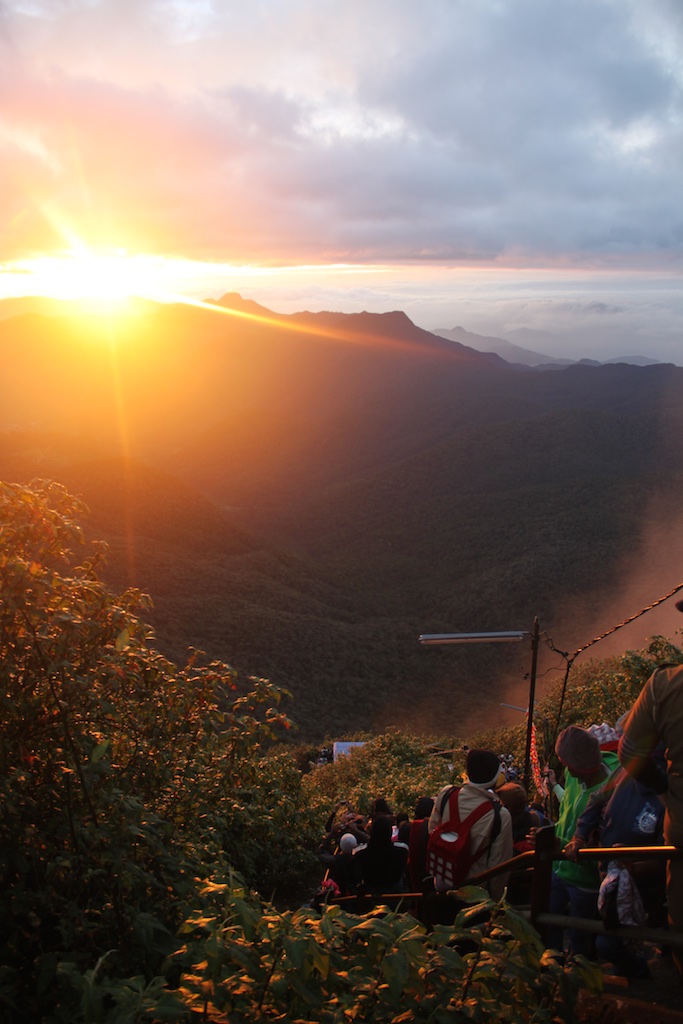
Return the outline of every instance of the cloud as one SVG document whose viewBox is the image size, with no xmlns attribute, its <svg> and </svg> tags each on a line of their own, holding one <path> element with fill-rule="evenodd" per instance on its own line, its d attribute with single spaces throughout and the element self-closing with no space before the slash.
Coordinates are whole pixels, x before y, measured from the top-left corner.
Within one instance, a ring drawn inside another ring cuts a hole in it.
<svg viewBox="0 0 683 1024">
<path fill-rule="evenodd" d="M 596 264 L 611 258 L 680 256 L 683 232 L 680 204 L 681 128 L 681 72 L 675 56 L 683 35 L 680 5 L 658 0 L 644 7 L 633 0 L 524 0 L 512 4 L 453 0 L 373 0 L 278 0 L 214 4 L 200 0 L 27 0 L 4 3 L 0 20 L 0 84 L 6 97 L 0 117 L 1 174 L 0 213 L 9 257 L 60 243 L 54 224 L 68 222 L 97 239 L 213 260 L 407 260 L 549 262 L 566 259 Z"/>
</svg>

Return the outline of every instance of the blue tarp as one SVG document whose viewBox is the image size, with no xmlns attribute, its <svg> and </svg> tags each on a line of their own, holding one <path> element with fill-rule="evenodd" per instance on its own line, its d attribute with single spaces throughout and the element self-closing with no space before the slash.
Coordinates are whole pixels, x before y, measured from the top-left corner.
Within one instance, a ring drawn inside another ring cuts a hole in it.
<svg viewBox="0 0 683 1024">
<path fill-rule="evenodd" d="M 356 747 L 361 747 L 365 745 L 365 741 L 341 741 L 333 743 L 333 760 L 336 762 L 338 758 L 348 753 L 351 748 Z"/>
</svg>

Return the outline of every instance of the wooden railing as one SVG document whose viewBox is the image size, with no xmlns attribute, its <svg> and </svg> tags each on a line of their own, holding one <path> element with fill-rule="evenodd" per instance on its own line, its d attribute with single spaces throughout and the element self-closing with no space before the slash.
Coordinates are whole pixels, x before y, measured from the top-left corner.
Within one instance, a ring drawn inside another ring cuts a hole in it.
<svg viewBox="0 0 683 1024">
<path fill-rule="evenodd" d="M 534 849 L 520 854 L 468 880 L 468 885 L 480 885 L 499 874 L 528 870 L 531 874 L 531 900 L 527 912 L 531 922 L 546 942 L 548 926 L 568 928 L 643 942 L 650 942 L 683 950 L 683 933 L 661 928 L 626 926 L 607 929 L 602 921 L 553 914 L 549 912 L 552 872 L 554 862 L 565 859 L 563 854 L 555 850 L 555 825 L 547 825 L 536 832 Z M 428 900 L 432 905 L 440 900 L 453 902 L 453 894 L 428 892 L 403 892 L 399 893 L 371 894 L 331 897 L 328 902 L 352 908 L 361 912 L 374 906 L 386 904 L 392 907 L 415 911 L 419 919 L 424 916 L 421 911 Z M 585 848 L 578 851 L 577 860 L 582 861 L 614 859 L 637 861 L 651 860 L 666 861 L 683 857 L 683 849 L 668 845 L 659 846 L 611 848 L 614 856 L 610 857 L 610 848 Z"/>
<path fill-rule="evenodd" d="M 537 830 L 535 849 L 513 860 L 530 857 L 533 871 L 530 916 L 531 921 L 545 942 L 549 926 L 568 928 L 643 942 L 647 941 L 679 949 L 683 949 L 683 933 L 661 928 L 650 928 L 642 926 L 623 926 L 607 929 L 602 921 L 551 914 L 549 908 L 553 862 L 566 858 L 555 850 L 555 828 L 553 824 Z M 617 859 L 621 861 L 641 861 L 650 860 L 665 861 L 682 858 L 683 850 L 674 846 L 664 845 L 660 846 L 641 847 L 583 848 L 577 852 L 577 861 Z"/>
</svg>

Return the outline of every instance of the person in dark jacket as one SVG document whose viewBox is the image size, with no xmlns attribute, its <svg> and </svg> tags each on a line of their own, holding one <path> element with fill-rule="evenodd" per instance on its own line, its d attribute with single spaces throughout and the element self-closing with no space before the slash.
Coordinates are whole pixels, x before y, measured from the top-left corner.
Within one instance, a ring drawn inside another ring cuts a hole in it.
<svg viewBox="0 0 683 1024">
<path fill-rule="evenodd" d="M 524 786 L 518 782 L 508 781 L 497 789 L 496 793 L 502 803 L 510 812 L 512 823 L 513 856 L 534 849 L 533 833 L 545 823 L 540 813 L 529 806 L 527 792 Z M 527 904 L 531 902 L 532 874 L 523 868 L 511 871 L 507 892 L 507 898 L 511 904 Z"/>
<path fill-rule="evenodd" d="M 358 845 L 356 837 L 352 833 L 348 832 L 342 835 L 339 841 L 338 852 L 327 861 L 328 867 L 328 876 L 336 883 L 340 896 L 347 896 L 355 894 L 358 881 L 358 873 L 354 855 Z"/>
<path fill-rule="evenodd" d="M 664 806 L 653 789 L 618 766 L 599 789 L 591 795 L 585 810 L 577 820 L 574 836 L 564 849 L 565 856 L 572 860 L 577 860 L 577 851 L 586 846 L 599 846 L 605 848 L 605 858 L 599 862 L 602 881 L 598 902 L 602 917 L 608 927 L 617 927 L 621 924 L 642 924 L 646 922 L 655 927 L 663 927 L 666 923 L 665 899 L 666 889 L 665 863 L 655 861 L 619 862 L 618 847 L 659 845 L 663 844 Z M 631 978 L 646 978 L 650 976 L 646 958 L 641 947 L 613 936 L 597 936 L 596 949 L 601 959 L 611 961 L 620 975 Z M 653 755 L 664 769 L 663 749 Z"/>
<path fill-rule="evenodd" d="M 368 845 L 359 847 L 354 854 L 354 861 L 359 881 L 359 891 L 374 894 L 397 893 L 404 891 L 404 877 L 409 849 L 405 844 L 392 841 L 392 832 L 393 822 L 390 816 L 380 814 L 373 819 Z"/>
<path fill-rule="evenodd" d="M 648 783 L 661 797 L 665 804 L 664 836 L 667 843 L 683 849 L 683 665 L 666 665 L 655 670 L 647 681 L 624 723 L 619 748 L 619 761 L 630 774 Z M 667 903 L 670 930 L 679 932 L 683 931 L 683 857 L 668 861 L 667 876 Z M 659 779 L 652 770 L 651 752 L 662 742 L 666 752 L 667 772 Z M 683 952 L 674 948 L 671 953 L 679 972 L 683 973 Z M 675 607 L 683 612 L 683 601 L 678 601 Z"/>
<path fill-rule="evenodd" d="M 410 824 L 408 839 L 408 873 L 412 889 L 417 892 L 422 891 L 423 885 L 427 875 L 426 858 L 429 833 L 428 825 L 434 802 L 433 797 L 422 797 L 417 800 L 413 818 Z"/>
</svg>

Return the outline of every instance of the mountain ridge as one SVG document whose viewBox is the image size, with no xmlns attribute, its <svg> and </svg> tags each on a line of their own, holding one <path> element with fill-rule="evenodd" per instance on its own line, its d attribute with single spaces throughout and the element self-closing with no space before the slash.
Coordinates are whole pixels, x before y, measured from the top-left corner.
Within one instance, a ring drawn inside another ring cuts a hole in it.
<svg viewBox="0 0 683 1024">
<path fill-rule="evenodd" d="M 549 369 L 571 365 L 577 362 L 592 362 L 596 365 L 608 363 L 626 363 L 643 366 L 660 364 L 660 360 L 640 355 L 620 356 L 602 360 L 593 360 L 589 359 L 573 360 L 566 357 L 551 356 L 518 344 L 507 337 L 480 335 L 459 326 L 450 329 L 438 328 L 432 332 L 439 336 L 459 343 L 468 345 L 478 351 L 496 354 L 510 363 Z M 541 331 L 535 332 L 528 329 L 521 329 L 509 333 L 528 339 L 536 339 L 543 340 L 551 337 L 555 345 L 562 340 Z"/>
</svg>

